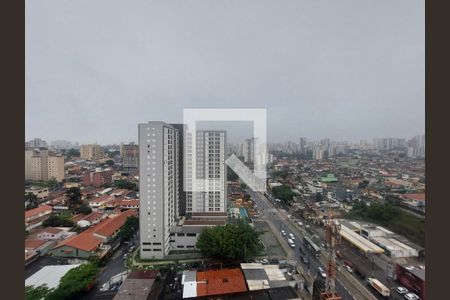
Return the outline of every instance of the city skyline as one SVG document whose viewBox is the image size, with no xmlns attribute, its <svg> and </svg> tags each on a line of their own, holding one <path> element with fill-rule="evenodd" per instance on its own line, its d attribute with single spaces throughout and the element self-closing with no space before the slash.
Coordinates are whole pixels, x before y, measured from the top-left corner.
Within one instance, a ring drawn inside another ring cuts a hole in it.
<svg viewBox="0 0 450 300">
<path fill-rule="evenodd" d="M 234 2 L 223 3 L 202 1 L 178 4 L 138 1 L 132 5 L 122 6 L 113 1 L 92 3 L 88 2 L 26 1 L 26 140 L 38 136 L 51 141 L 67 136 L 82 143 L 96 142 L 104 144 L 136 139 L 135 124 L 152 120 L 165 120 L 170 123 L 180 123 L 183 108 L 217 107 L 246 108 L 267 108 L 268 140 L 278 142 L 279 137 L 295 140 L 300 136 L 356 141 L 386 136 L 410 137 L 424 132 L 424 3 L 420 1 L 402 1 L 379 3 L 374 7 L 370 2 L 297 2 L 249 1 L 245 4 Z"/>
</svg>

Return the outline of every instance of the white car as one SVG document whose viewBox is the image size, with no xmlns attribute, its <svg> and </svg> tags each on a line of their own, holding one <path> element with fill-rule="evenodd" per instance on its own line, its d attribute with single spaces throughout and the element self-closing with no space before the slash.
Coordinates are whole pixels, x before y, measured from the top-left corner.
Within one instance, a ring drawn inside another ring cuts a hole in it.
<svg viewBox="0 0 450 300">
<path fill-rule="evenodd" d="M 400 286 L 396 288 L 396 291 L 400 294 L 405 294 L 409 292 L 407 289 L 401 286 Z"/>
<path fill-rule="evenodd" d="M 286 236 L 286 232 L 283 230 L 281 230 L 281 234 L 284 236 Z"/>
<path fill-rule="evenodd" d="M 326 274 L 323 268 L 321 267 L 318 268 L 318 273 L 320 274 L 322 278 L 326 278 Z"/>
<path fill-rule="evenodd" d="M 419 300 L 419 298 L 416 294 L 412 293 L 408 293 L 404 295 L 404 298 L 408 300 Z"/>
<path fill-rule="evenodd" d="M 346 265 L 345 264 L 345 269 L 350 273 L 354 272 L 353 271 L 353 270 L 350 266 Z"/>
<path fill-rule="evenodd" d="M 303 226 L 303 223 L 302 222 L 298 222 L 299 227 L 300 226 Z"/>
<path fill-rule="evenodd" d="M 289 237 L 293 240 L 295 240 L 295 236 L 291 233 L 289 233 Z"/>
</svg>

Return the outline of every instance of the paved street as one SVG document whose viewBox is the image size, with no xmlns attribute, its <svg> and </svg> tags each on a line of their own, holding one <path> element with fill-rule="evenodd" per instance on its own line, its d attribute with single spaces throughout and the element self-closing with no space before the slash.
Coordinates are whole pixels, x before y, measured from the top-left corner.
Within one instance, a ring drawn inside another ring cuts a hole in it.
<svg viewBox="0 0 450 300">
<path fill-rule="evenodd" d="M 284 230 L 288 233 L 293 233 L 296 245 L 293 252 L 294 254 L 294 259 L 305 268 L 306 268 L 311 276 L 317 276 L 316 273 L 319 266 L 324 267 L 325 258 L 322 254 L 322 259 L 318 259 L 313 255 L 309 255 L 309 266 L 306 266 L 301 262 L 299 248 L 300 244 L 304 249 L 308 249 L 303 244 L 303 237 L 304 233 L 290 223 L 287 218 L 287 214 L 283 215 L 278 208 L 276 208 L 264 195 L 248 190 L 247 191 L 255 201 L 259 210 L 267 220 L 273 223 L 279 231 Z M 361 288 L 361 283 L 354 279 L 345 275 L 343 277 L 338 271 L 338 279 L 336 282 L 336 291 L 345 299 L 377 299 L 369 291 L 362 286 L 366 291 L 363 293 L 360 292 Z M 344 280 L 345 286 L 340 282 Z M 287 244 L 287 237 L 282 237 L 285 239 Z M 359 285 L 358 289 L 355 285 Z"/>
<path fill-rule="evenodd" d="M 129 244 L 122 243 L 118 249 L 116 250 L 111 259 L 105 267 L 97 278 L 95 286 L 89 292 L 84 295 L 83 300 L 89 300 L 94 299 L 95 295 L 99 290 L 102 286 L 105 283 L 113 276 L 125 271 L 126 269 L 123 258 L 123 255 L 127 252 Z M 136 235 L 134 240 L 135 245 L 138 239 L 138 235 Z"/>
</svg>

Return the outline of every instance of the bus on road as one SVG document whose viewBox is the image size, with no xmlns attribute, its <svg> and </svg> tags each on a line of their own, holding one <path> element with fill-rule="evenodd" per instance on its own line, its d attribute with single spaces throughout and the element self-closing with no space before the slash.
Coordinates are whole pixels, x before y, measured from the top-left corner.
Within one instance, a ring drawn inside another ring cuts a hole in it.
<svg viewBox="0 0 450 300">
<path fill-rule="evenodd" d="M 309 249 L 313 252 L 316 257 L 319 257 L 321 253 L 321 251 L 320 247 L 315 244 L 310 237 L 309 237 L 305 235 L 303 239 L 304 242 Z"/>
</svg>

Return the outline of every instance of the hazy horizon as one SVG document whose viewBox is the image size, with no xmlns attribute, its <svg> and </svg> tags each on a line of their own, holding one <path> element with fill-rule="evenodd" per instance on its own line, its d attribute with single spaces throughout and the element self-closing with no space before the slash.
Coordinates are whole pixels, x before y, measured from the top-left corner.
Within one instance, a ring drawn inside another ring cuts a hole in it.
<svg viewBox="0 0 450 300">
<path fill-rule="evenodd" d="M 424 1 L 406 0 L 378 2 L 360 0 L 324 1 L 254 1 L 133 1 L 129 2 L 100 0 L 96 1 L 26 0 L 26 106 L 25 113 L 26 125 L 25 140 L 39 137 L 47 141 L 62 140 L 84 143 L 115 144 L 137 140 L 137 124 L 158 119 L 169 123 L 182 123 L 183 108 L 267 108 L 268 142 L 298 141 L 300 137 L 316 140 L 324 138 L 354 142 L 386 137 L 410 138 L 425 132 L 425 74 Z M 240 139 L 247 131 L 235 126 L 236 138 Z"/>
</svg>

